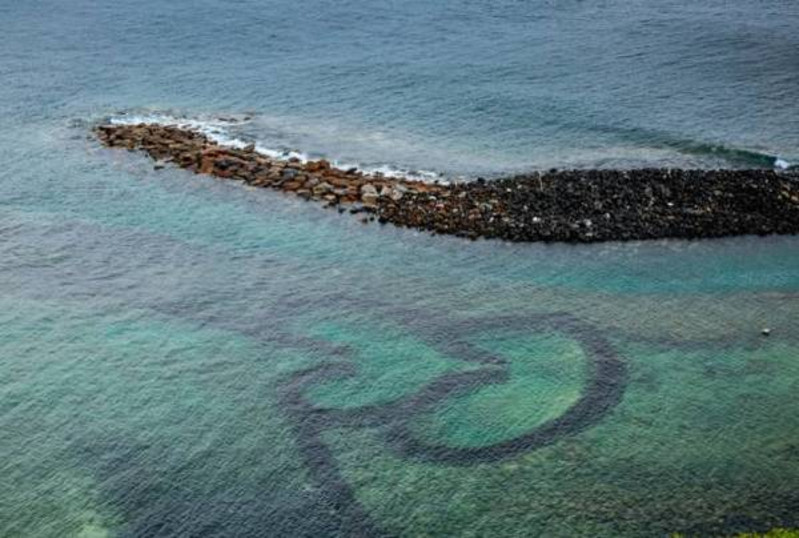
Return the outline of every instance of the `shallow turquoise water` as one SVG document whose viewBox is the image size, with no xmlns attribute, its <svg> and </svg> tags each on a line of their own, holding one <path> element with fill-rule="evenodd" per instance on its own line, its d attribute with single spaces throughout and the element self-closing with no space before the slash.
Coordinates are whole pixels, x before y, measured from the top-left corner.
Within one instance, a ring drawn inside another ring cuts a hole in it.
<svg viewBox="0 0 799 538">
<path fill-rule="evenodd" d="M 599 124 L 594 113 L 563 118 L 563 101 L 617 118 L 619 122 L 668 133 L 671 140 L 702 141 L 789 158 L 796 153 L 795 49 L 790 47 L 795 10 L 789 3 L 763 2 L 755 12 L 646 3 L 602 4 L 616 19 L 597 18 L 598 6 L 447 3 L 424 16 L 416 3 L 399 6 L 339 4 L 333 17 L 319 6 L 299 24 L 294 7 L 236 2 L 222 9 L 203 2 L 156 9 L 146 3 L 115 6 L 78 2 L 54 5 L 0 4 L 3 86 L 0 90 L 0 420 L 0 536 L 664 536 L 673 531 L 705 536 L 799 524 L 799 238 L 779 237 L 566 246 L 470 242 L 370 224 L 273 193 L 168 169 L 157 172 L 141 155 L 103 149 L 86 136 L 93 120 L 120 113 L 174 113 L 196 118 L 252 113 L 253 120 L 232 127 L 235 135 L 377 166 L 486 173 L 548 165 L 547 154 L 566 164 L 669 163 L 713 165 L 715 156 L 585 127 Z M 609 85 L 625 70 L 625 54 L 633 54 L 645 80 L 673 68 L 683 74 L 655 92 Z M 576 38 L 594 34 L 608 52 L 588 87 L 573 62 Z M 660 56 L 690 48 L 689 36 L 716 51 L 697 64 Z M 636 115 L 630 101 L 645 109 L 659 92 L 673 96 L 656 115 Z M 711 104 L 693 92 L 717 85 L 728 94 Z M 699 76 L 713 63 L 736 68 L 721 79 Z M 748 48 L 723 36 L 749 26 Z M 532 66 L 555 71 L 529 85 Z M 767 94 L 773 106 L 756 99 L 744 108 L 734 100 Z M 593 20 L 596 32 L 579 32 L 572 22 Z M 629 32 L 638 23 L 650 29 L 648 38 Z M 613 158 L 595 160 L 585 148 Z M 672 33 L 687 21 L 687 36 Z"/>
</svg>

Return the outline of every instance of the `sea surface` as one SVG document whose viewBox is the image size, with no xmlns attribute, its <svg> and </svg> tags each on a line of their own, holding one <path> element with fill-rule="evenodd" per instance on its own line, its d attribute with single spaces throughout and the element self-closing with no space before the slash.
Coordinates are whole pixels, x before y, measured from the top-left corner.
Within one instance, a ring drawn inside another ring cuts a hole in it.
<svg viewBox="0 0 799 538">
<path fill-rule="evenodd" d="M 369 224 L 277 192 L 252 189 L 170 167 L 159 171 L 141 154 L 102 148 L 89 133 L 100 120 L 188 123 L 231 143 L 255 142 L 266 152 L 330 158 L 340 164 L 447 180 L 466 180 L 555 167 L 786 167 L 799 162 L 799 5 L 793 0 L 369 1 L 194 1 L 0 0 L 0 537 L 282 537 L 361 536 L 588 537 L 716 536 L 799 525 L 799 237 L 743 237 L 719 240 L 612 243 L 583 246 L 476 242 Z"/>
</svg>

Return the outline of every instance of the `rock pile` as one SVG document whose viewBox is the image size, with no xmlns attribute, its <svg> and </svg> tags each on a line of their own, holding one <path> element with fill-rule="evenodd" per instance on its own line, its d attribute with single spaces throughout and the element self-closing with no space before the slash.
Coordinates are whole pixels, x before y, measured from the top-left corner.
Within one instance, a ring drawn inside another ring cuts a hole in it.
<svg viewBox="0 0 799 538">
<path fill-rule="evenodd" d="M 799 232 L 799 176 L 767 170 L 686 170 L 668 169 L 551 171 L 503 179 L 444 185 L 364 173 L 355 169 L 340 170 L 324 160 L 306 162 L 270 158 L 256 151 L 252 145 L 240 149 L 222 146 L 195 130 L 155 124 L 99 125 L 95 131 L 106 146 L 142 150 L 158 161 L 168 161 L 195 172 L 242 181 L 254 186 L 277 189 L 356 213 L 364 212 L 372 214 L 365 219 L 475 239 L 480 237 L 519 241 L 585 242 L 673 237 L 692 238 L 750 234 L 793 234 Z"/>
</svg>

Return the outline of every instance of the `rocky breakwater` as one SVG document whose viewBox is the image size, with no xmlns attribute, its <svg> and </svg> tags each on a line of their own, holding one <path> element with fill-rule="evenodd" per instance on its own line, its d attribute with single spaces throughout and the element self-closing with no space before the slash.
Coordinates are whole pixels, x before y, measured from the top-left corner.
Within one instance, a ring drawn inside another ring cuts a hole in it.
<svg viewBox="0 0 799 538">
<path fill-rule="evenodd" d="M 673 237 L 692 238 L 750 234 L 794 234 L 799 232 L 799 177 L 795 174 L 761 170 L 683 170 L 669 169 L 552 171 L 489 181 L 483 180 L 445 185 L 338 169 L 326 161 L 279 160 L 257 152 L 253 145 L 242 148 L 223 147 L 199 132 L 175 126 L 141 124 L 137 125 L 99 125 L 95 131 L 106 146 L 144 151 L 157 161 L 167 161 L 196 172 L 245 182 L 253 186 L 277 189 L 351 213 L 361 213 L 363 222 L 378 221 L 439 233 L 472 238 L 499 238 L 512 241 L 546 241 L 585 242 Z"/>
</svg>

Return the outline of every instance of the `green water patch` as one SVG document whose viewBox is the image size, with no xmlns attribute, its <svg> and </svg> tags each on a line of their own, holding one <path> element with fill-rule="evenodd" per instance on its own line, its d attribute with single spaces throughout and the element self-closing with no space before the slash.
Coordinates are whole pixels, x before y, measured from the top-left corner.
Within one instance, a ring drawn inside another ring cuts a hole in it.
<svg viewBox="0 0 799 538">
<path fill-rule="evenodd" d="M 384 404 L 413 393 L 442 374 L 456 370 L 466 370 L 475 368 L 453 357 L 443 354 L 402 328 L 373 320 L 349 320 L 345 323 L 326 323 L 315 326 L 309 332 L 310 336 L 348 347 L 350 352 L 346 360 L 355 367 L 355 375 L 346 378 L 330 380 L 309 390 L 309 398 L 318 407 L 349 409 Z"/>
<path fill-rule="evenodd" d="M 385 530 L 403 535 L 615 537 L 666 536 L 677 531 L 689 536 L 724 536 L 770 528 L 796 526 L 799 443 L 789 432 L 799 431 L 799 348 L 774 340 L 756 349 L 664 350 L 638 344 L 617 343 L 630 368 L 629 381 L 623 401 L 601 423 L 558 442 L 499 462 L 476 462 L 472 466 L 440 464 L 403 458 L 389 447 L 379 429 L 337 429 L 326 432 L 324 439 L 336 452 L 344 479 L 354 488 L 358 500 Z"/>
<path fill-rule="evenodd" d="M 689 295 L 613 294 L 598 289 L 589 292 L 506 283 L 500 287 L 491 287 L 487 284 L 470 295 L 464 293 L 456 295 L 461 302 L 456 304 L 458 309 L 476 317 L 487 318 L 502 316 L 511 311 L 519 318 L 546 312 L 570 312 L 591 324 L 606 337 L 620 337 L 625 340 L 670 346 L 719 347 L 736 346 L 756 347 L 763 341 L 762 328 L 771 328 L 771 338 L 799 344 L 799 335 L 794 328 L 799 311 L 798 294 L 790 292 L 756 292 L 741 290 L 737 293 L 697 293 Z M 445 311 L 435 316 L 445 316 Z"/>
<path fill-rule="evenodd" d="M 114 535 L 114 529 L 119 527 L 121 520 L 115 507 L 105 500 L 101 489 L 93 478 L 77 469 L 65 467 L 53 468 L 46 464 L 52 460 L 36 461 L 38 457 L 52 458 L 52 453 L 40 446 L 28 445 L 26 449 L 25 464 L 19 464 L 19 457 L 14 459 L 18 465 L 8 465 L 3 468 L 3 490 L 0 494 L 0 534 L 7 538 L 48 537 L 108 538 Z M 15 511 L 12 506 L 22 507 Z"/>
<path fill-rule="evenodd" d="M 0 466 L 4 486 L 0 490 L 0 536 L 91 537 L 120 534 L 148 535 L 156 521 L 161 533 L 198 535 L 208 528 L 254 533 L 265 526 L 286 532 L 303 527 L 301 513 L 323 504 L 295 450 L 293 431 L 275 403 L 275 386 L 286 373 L 312 364 L 314 360 L 285 346 L 275 347 L 223 330 L 205 328 L 146 312 L 128 311 L 123 315 L 99 314 L 72 303 L 29 301 L 7 295 L 0 299 L 0 346 L 4 375 L 0 383 Z"/>
<path fill-rule="evenodd" d="M 745 533 L 737 535 L 735 538 L 799 538 L 799 530 L 793 529 L 776 528 L 763 533 Z"/>
<path fill-rule="evenodd" d="M 523 435 L 544 423 L 555 419 L 563 414 L 579 399 L 587 377 L 586 373 L 590 365 L 578 343 L 562 335 L 561 334 L 484 337 L 476 341 L 477 346 L 508 360 L 509 379 L 504 383 L 489 384 L 476 391 L 456 398 L 433 413 L 416 421 L 412 428 L 414 435 L 428 442 L 442 443 L 454 447 L 474 447 L 485 446 Z"/>
</svg>

